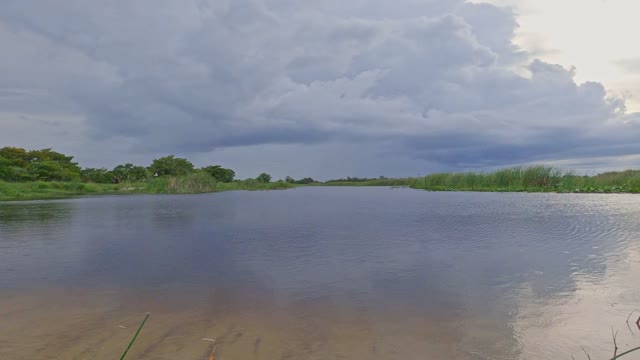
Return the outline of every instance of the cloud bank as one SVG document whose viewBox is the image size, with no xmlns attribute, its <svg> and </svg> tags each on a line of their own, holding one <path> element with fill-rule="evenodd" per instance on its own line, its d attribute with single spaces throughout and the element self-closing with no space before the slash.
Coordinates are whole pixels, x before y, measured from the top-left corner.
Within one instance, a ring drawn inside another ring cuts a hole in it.
<svg viewBox="0 0 640 360">
<path fill-rule="evenodd" d="M 233 151 L 246 170 L 260 165 L 247 149 L 260 149 L 265 152 L 284 147 L 307 158 L 290 157 L 278 171 L 295 173 L 296 166 L 313 172 L 308 160 L 323 162 L 324 169 L 313 174 L 343 175 L 350 162 L 361 174 L 368 171 L 355 164 L 384 158 L 393 175 L 413 174 L 433 168 L 464 169 L 548 160 L 631 155 L 640 153 L 638 115 L 626 113 L 623 99 L 608 96 L 602 83 L 575 84 L 573 70 L 536 59 L 512 42 L 518 23 L 511 9 L 456 0 L 403 0 L 395 2 L 372 0 L 305 2 L 289 0 L 203 0 L 107 1 L 100 4 L 77 0 L 61 1 L 5 0 L 0 6 L 0 42 L 4 51 L 0 63 L 0 124 L 11 139 L 0 137 L 0 141 L 41 143 L 42 147 L 64 140 L 93 161 L 109 161 L 103 157 L 135 153 L 144 158 L 168 153 L 195 154 L 204 162 Z M 85 119 L 68 130 L 69 121 L 53 121 L 61 136 L 30 138 L 28 128 L 39 128 L 38 121 L 62 116 Z M 360 156 L 340 156 L 336 149 L 354 151 L 363 150 Z M 398 169 L 397 159 L 412 159 Z M 379 164 L 374 171 L 383 171 L 386 164 Z"/>
</svg>

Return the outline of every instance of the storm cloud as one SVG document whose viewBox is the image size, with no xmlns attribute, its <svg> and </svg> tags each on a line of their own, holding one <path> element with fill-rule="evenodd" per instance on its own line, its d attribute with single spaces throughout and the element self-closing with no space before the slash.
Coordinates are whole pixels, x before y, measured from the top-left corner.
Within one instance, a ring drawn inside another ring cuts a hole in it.
<svg viewBox="0 0 640 360">
<path fill-rule="evenodd" d="M 394 1 L 370 0 L 306 2 L 289 0 L 176 0 L 90 2 L 78 0 L 57 1 L 5 0 L 0 5 L 0 122 L 0 141 L 14 145 L 67 146 L 95 167 L 128 160 L 133 152 L 142 159 L 169 153 L 195 156 L 201 163 L 224 159 L 247 173 L 264 165 L 256 153 L 281 155 L 281 148 L 300 156 L 287 156 L 287 165 L 275 165 L 280 177 L 302 168 L 313 176 L 345 175 L 350 165 L 360 175 L 374 175 L 388 168 L 387 175 L 414 175 L 434 169 L 462 169 L 532 162 L 639 154 L 640 121 L 637 114 L 627 114 L 623 99 L 608 96 L 604 86 L 597 82 L 575 83 L 572 70 L 534 58 L 513 43 L 518 18 L 510 9 L 456 0 L 408 0 Z M 52 131 L 37 133 L 42 121 L 48 121 Z M 325 164 L 315 172 L 308 161 Z M 361 167 L 378 159 L 382 162 L 370 168 Z M 345 155 L 336 149 L 361 153 Z"/>
</svg>

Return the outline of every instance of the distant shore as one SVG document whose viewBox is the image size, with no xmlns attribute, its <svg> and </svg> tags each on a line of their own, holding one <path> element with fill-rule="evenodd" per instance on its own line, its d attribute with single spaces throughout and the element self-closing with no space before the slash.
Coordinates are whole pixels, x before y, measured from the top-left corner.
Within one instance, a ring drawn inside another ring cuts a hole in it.
<svg viewBox="0 0 640 360">
<path fill-rule="evenodd" d="M 145 182 L 110 184 L 71 182 L 47 182 L 43 181 L 31 182 L 6 182 L 0 181 L 0 201 L 43 200 L 67 198 L 79 196 L 140 194 L 187 194 L 208 193 L 225 191 L 240 190 L 256 191 L 261 190 L 279 190 L 293 188 L 294 185 L 281 181 L 265 183 L 244 180 L 225 183 L 217 182 L 191 175 L 184 176 L 155 178 Z"/>
<path fill-rule="evenodd" d="M 640 170 L 629 170 L 622 172 L 611 172 L 590 176 L 583 176 L 546 166 L 530 166 L 506 168 L 490 172 L 438 173 L 416 178 L 387 178 L 367 179 L 351 178 L 301 184 L 284 181 L 262 182 L 252 179 L 221 182 L 203 173 L 196 173 L 180 176 L 162 176 L 139 182 L 124 182 L 117 184 L 82 182 L 34 181 L 30 182 L 10 182 L 0 181 L 0 201 L 55 199 L 91 195 L 138 194 L 192 194 L 239 190 L 281 190 L 304 186 L 371 186 L 406 187 L 430 191 L 522 192 L 573 193 L 640 193 Z"/>
</svg>

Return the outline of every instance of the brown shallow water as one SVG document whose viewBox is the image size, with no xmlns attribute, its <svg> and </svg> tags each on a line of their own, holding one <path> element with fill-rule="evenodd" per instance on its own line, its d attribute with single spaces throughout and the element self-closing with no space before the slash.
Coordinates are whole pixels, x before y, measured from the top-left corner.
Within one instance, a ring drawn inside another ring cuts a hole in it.
<svg viewBox="0 0 640 360">
<path fill-rule="evenodd" d="M 626 195 L 452 194 L 378 188 L 308 188 L 282 192 L 238 193 L 170 197 L 143 196 L 0 204 L 0 359 L 118 359 L 146 311 L 152 314 L 127 359 L 207 359 L 212 345 L 202 338 L 217 339 L 217 359 L 541 359 L 583 357 L 582 345 L 595 360 L 612 357 L 611 329 L 617 330 L 620 351 L 640 345 L 640 329 L 624 323 L 631 310 L 640 308 L 640 198 Z M 640 359 L 640 353 L 625 358 Z"/>
<path fill-rule="evenodd" d="M 384 358 L 415 358 L 415 354 L 447 356 L 455 354 L 460 334 L 446 326 L 436 326 L 451 319 L 433 317 L 431 322 L 423 318 L 391 319 L 376 315 L 337 309 L 333 306 L 322 302 L 294 304 L 286 310 L 267 307 L 245 299 L 232 301 L 234 307 L 214 305 L 231 300 L 222 296 L 209 296 L 212 305 L 188 306 L 181 299 L 170 300 L 144 296 L 100 293 L 100 297 L 72 292 L 57 294 L 48 293 L 3 298 L 1 315 L 4 320 L 0 328 L 3 335 L 0 357 L 4 359 L 46 358 L 51 359 L 114 359 L 119 357 L 142 318 L 141 309 L 150 310 L 152 314 L 139 339 L 128 356 L 141 359 L 207 359 L 212 345 L 202 338 L 215 338 L 218 344 L 217 353 L 219 359 L 362 359 L 378 356 Z"/>
</svg>

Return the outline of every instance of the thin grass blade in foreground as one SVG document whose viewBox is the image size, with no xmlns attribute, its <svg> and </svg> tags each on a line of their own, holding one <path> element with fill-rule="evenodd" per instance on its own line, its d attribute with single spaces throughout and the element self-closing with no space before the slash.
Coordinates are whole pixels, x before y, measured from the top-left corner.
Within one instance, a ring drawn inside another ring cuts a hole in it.
<svg viewBox="0 0 640 360">
<path fill-rule="evenodd" d="M 209 360 L 215 360 L 215 354 L 216 346 L 215 342 L 214 342 L 209 358 Z"/>
<path fill-rule="evenodd" d="M 136 332 L 133 337 L 126 349 L 122 355 L 120 359 L 121 360 L 123 360 L 135 341 L 140 332 L 145 324 L 150 315 L 150 313 L 146 313 L 146 315 Z"/>
<path fill-rule="evenodd" d="M 636 347 L 636 348 L 631 349 L 620 354 L 610 359 L 613 360 L 618 359 L 622 357 L 623 356 L 636 351 L 639 350 L 640 350 L 640 347 Z"/>
</svg>

